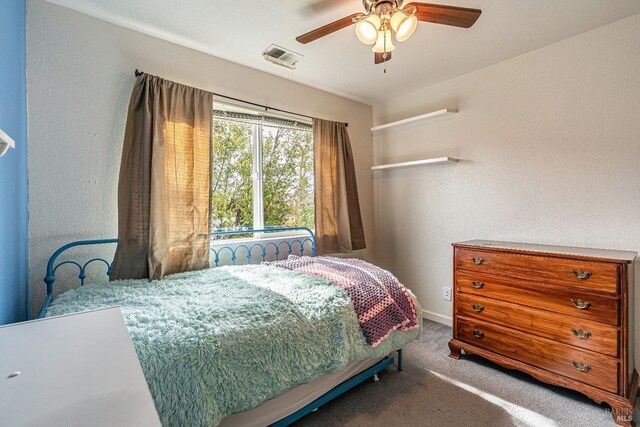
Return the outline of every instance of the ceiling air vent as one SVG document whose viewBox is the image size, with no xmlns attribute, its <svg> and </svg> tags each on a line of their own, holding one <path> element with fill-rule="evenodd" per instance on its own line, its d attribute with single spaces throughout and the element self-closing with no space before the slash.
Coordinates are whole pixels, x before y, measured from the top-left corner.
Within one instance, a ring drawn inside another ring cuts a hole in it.
<svg viewBox="0 0 640 427">
<path fill-rule="evenodd" d="M 263 57 L 267 60 L 275 64 L 283 66 L 291 69 L 295 69 L 298 60 L 304 56 L 297 53 L 277 45 L 272 44 L 262 53 Z"/>
</svg>

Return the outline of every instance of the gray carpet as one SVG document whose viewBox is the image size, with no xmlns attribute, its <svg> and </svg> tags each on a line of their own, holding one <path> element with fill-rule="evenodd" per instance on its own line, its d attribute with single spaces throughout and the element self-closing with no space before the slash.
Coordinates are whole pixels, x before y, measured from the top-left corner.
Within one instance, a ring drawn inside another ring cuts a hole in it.
<svg viewBox="0 0 640 427">
<path fill-rule="evenodd" d="M 451 336 L 451 328 L 431 321 L 425 321 L 423 334 L 420 341 L 412 343 L 405 348 L 404 371 L 400 373 L 392 366 L 380 373 L 378 382 L 369 380 L 300 420 L 295 426 L 389 426 L 393 425 L 414 426 L 446 426 L 450 425 L 471 426 L 614 426 L 608 406 L 597 404 L 579 393 L 542 383 L 523 373 L 504 369 L 479 357 L 468 355 L 457 361 L 448 357 L 449 352 L 447 343 Z"/>
</svg>

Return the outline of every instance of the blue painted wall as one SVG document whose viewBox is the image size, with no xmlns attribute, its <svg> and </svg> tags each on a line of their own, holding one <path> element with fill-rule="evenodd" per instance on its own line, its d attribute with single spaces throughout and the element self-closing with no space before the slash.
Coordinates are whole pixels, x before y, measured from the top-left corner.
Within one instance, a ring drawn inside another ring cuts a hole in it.
<svg viewBox="0 0 640 427">
<path fill-rule="evenodd" d="M 9 150 L 7 154 L 0 159 L 0 324 L 11 323 L 28 319 L 28 207 L 26 113 L 26 77 L 25 73 L 26 47 L 25 0 L 0 0 L 0 128 L 16 141 L 16 148 Z"/>
</svg>

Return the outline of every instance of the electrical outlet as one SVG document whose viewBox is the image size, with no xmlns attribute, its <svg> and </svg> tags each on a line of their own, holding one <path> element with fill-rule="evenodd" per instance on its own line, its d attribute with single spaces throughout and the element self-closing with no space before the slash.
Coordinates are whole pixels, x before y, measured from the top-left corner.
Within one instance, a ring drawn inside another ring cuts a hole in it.
<svg viewBox="0 0 640 427">
<path fill-rule="evenodd" d="M 452 289 L 448 287 L 444 287 L 443 290 L 442 294 L 442 298 L 445 300 L 450 301 L 452 300 Z"/>
</svg>

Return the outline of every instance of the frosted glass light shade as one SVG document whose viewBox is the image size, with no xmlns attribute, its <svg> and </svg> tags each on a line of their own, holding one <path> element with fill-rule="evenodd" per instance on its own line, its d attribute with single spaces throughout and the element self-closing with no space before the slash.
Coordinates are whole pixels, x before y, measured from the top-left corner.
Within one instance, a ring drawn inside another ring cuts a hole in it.
<svg viewBox="0 0 640 427">
<path fill-rule="evenodd" d="M 392 42 L 391 34 L 391 30 L 383 30 L 378 32 L 378 36 L 372 51 L 376 53 L 392 52 L 395 48 Z"/>
<path fill-rule="evenodd" d="M 413 33 L 416 29 L 418 20 L 414 15 L 408 15 L 404 12 L 398 9 L 392 16 L 390 22 L 391 26 L 394 31 L 396 36 L 396 40 L 400 42 L 407 40 Z"/>
<path fill-rule="evenodd" d="M 375 43 L 377 39 L 378 33 L 378 29 L 380 25 L 381 21 L 379 17 L 374 14 L 372 14 L 365 18 L 361 20 L 357 23 L 355 28 L 356 34 L 359 40 L 364 44 L 371 45 Z"/>
<path fill-rule="evenodd" d="M 405 20 L 407 16 L 402 10 L 398 10 L 392 14 L 390 21 L 390 24 L 393 30 L 396 32 L 398 31 L 398 28 L 401 22 Z"/>
</svg>

